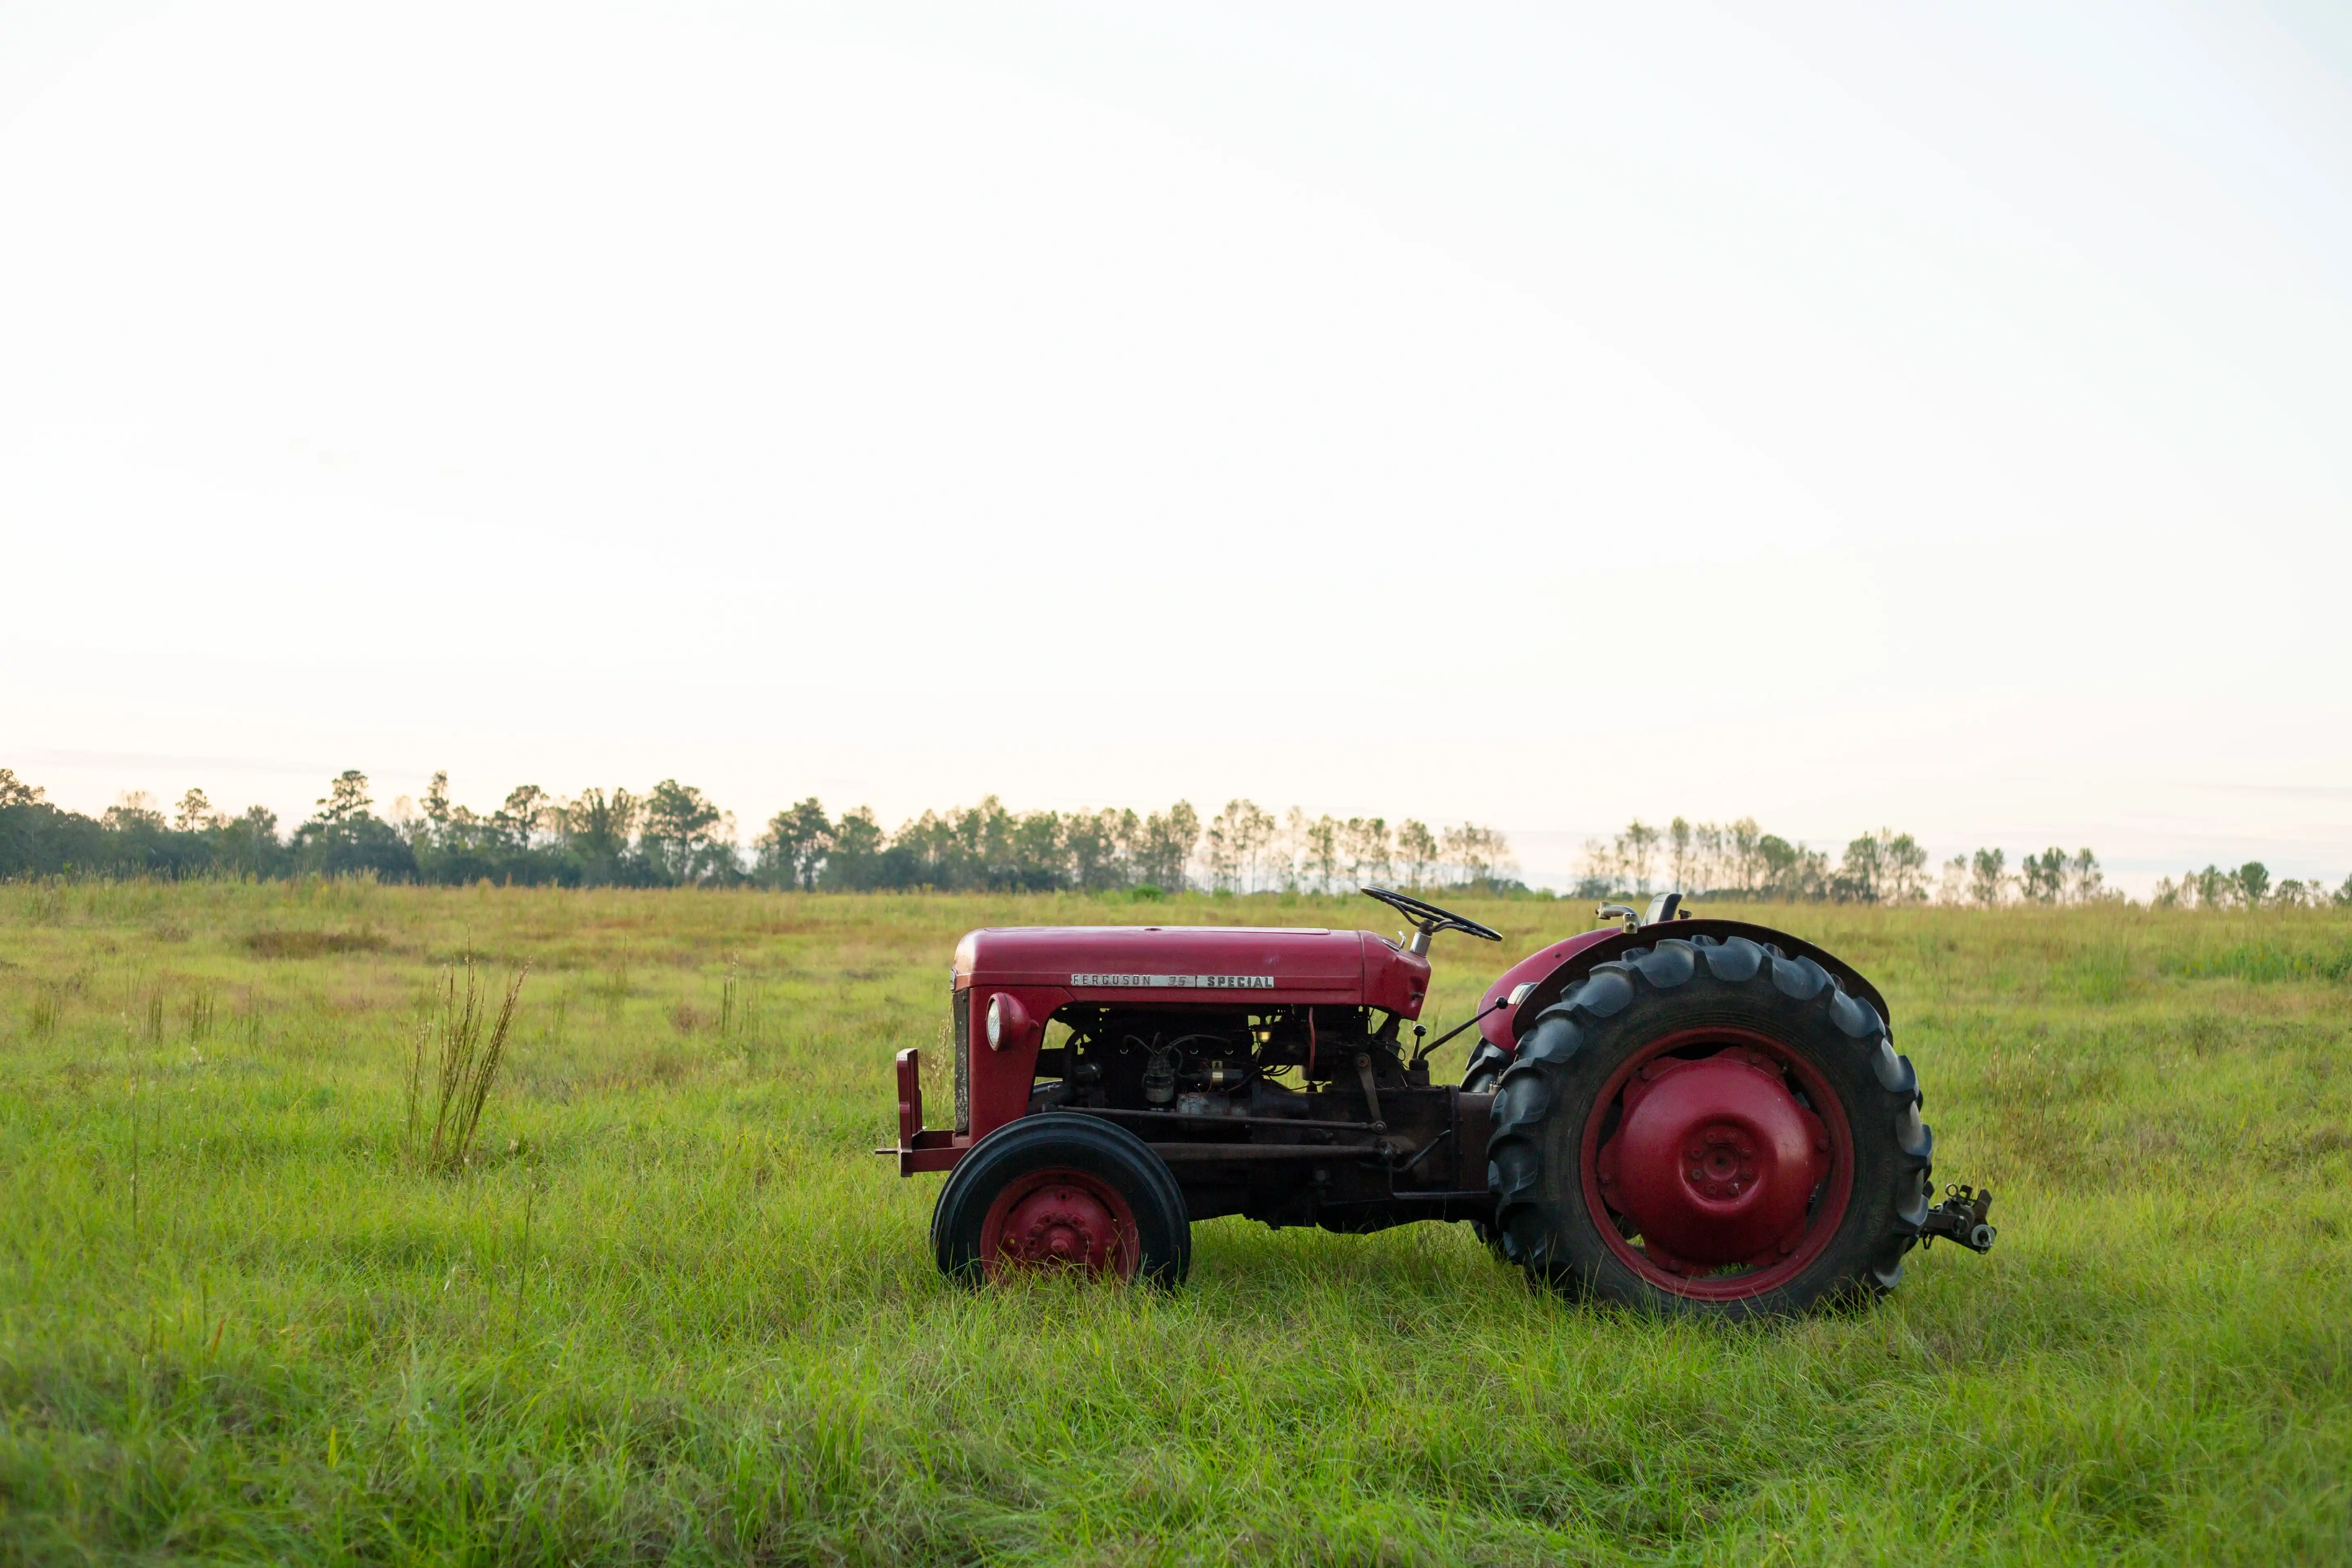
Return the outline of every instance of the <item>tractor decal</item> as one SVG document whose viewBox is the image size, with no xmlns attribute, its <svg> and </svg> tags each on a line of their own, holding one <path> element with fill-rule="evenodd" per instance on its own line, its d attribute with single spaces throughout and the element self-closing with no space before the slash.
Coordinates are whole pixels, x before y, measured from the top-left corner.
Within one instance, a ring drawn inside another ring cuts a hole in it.
<svg viewBox="0 0 2352 1568">
<path fill-rule="evenodd" d="M 1276 985 L 1273 974 L 1160 974 L 1087 973 L 1070 974 L 1070 983 L 1074 987 L 1126 988 L 1272 989 Z"/>
</svg>

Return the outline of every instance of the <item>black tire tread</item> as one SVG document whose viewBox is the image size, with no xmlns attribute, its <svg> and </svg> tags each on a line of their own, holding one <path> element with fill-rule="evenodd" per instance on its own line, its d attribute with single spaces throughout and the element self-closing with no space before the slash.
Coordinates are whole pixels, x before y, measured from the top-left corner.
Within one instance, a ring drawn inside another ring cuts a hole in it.
<svg viewBox="0 0 2352 1568">
<path fill-rule="evenodd" d="M 1509 1053 L 1483 1037 L 1471 1053 L 1459 1083 L 1461 1090 L 1475 1093 L 1493 1093 L 1512 1059 Z M 1485 1222 L 1475 1219 L 1469 1222 L 1475 1236 L 1496 1258 L 1507 1264 L 1510 1260 L 1504 1249 L 1500 1231 Z"/>
<path fill-rule="evenodd" d="M 1886 1021 L 1811 958 L 1790 959 L 1777 945 L 1738 938 L 1663 939 L 1597 966 L 1541 1015 L 1522 1036 L 1518 1054 L 1499 1075 L 1489 1152 L 1488 1185 L 1496 1199 L 1499 1251 L 1531 1276 L 1572 1297 L 1591 1294 L 1595 1280 L 1564 1251 L 1548 1209 L 1557 1194 L 1581 1194 L 1580 1173 L 1547 1171 L 1544 1130 L 1559 1097 L 1559 1081 L 1569 1063 L 1590 1043 L 1609 1034 L 1609 1022 L 1646 994 L 1679 993 L 1695 986 L 1750 1008 L 1761 1005 L 1853 1050 L 1853 1066 L 1869 1065 L 1877 1100 L 1853 1129 L 1853 1139 L 1886 1138 L 1895 1192 L 1877 1233 L 1863 1248 L 1853 1274 L 1816 1295 L 1876 1299 L 1898 1282 L 1904 1257 L 1917 1241 L 1932 1192 L 1933 1134 L 1920 1118 L 1921 1092 L 1910 1060 L 1894 1051 Z M 1792 1304 L 1759 1298 L 1729 1302 L 1698 1301 L 1645 1286 L 1640 1303 L 1655 1308 L 1745 1316 L 1790 1310 Z"/>
</svg>

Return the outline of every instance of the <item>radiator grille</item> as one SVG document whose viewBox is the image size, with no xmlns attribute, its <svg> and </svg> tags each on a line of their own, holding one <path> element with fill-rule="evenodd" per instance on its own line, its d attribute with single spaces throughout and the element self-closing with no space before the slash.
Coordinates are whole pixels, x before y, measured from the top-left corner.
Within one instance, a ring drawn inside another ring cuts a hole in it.
<svg viewBox="0 0 2352 1568">
<path fill-rule="evenodd" d="M 971 1126 L 970 1101 L 971 1001 L 972 993 L 968 989 L 951 990 L 951 1010 L 954 1032 L 954 1132 L 968 1135 Z"/>
</svg>

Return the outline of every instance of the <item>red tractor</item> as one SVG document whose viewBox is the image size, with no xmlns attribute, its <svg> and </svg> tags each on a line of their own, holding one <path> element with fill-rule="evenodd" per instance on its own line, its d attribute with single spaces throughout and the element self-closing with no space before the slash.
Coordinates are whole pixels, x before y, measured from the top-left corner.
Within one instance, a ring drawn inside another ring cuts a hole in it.
<svg viewBox="0 0 2352 1568">
<path fill-rule="evenodd" d="M 1911 1061 L 1893 1049 L 1884 998 L 1854 968 L 1811 944 L 1758 925 L 1688 916 L 1674 895 L 1534 953 L 1494 981 L 1474 1016 L 1433 1041 L 1417 1022 L 1429 984 L 1431 939 L 1447 931 L 1500 942 L 1498 932 L 1412 897 L 1367 887 L 1411 923 L 1393 942 L 1370 932 L 1292 928 L 983 928 L 961 940 L 952 968 L 955 1110 L 951 1128 L 926 1129 L 916 1049 L 898 1056 L 900 1173 L 948 1171 L 931 1226 L 938 1266 L 971 1285 L 1024 1268 L 1061 1267 L 1174 1286 L 1189 1272 L 1191 1222 L 1225 1215 L 1359 1233 L 1418 1220 L 1469 1221 L 1498 1255 L 1566 1292 L 1622 1304 L 1741 1316 L 1790 1312 L 1885 1291 L 1912 1246 L 1942 1236 L 1979 1252 L 1992 1245 L 1989 1193 L 1958 1188 L 1932 1207 L 1931 1142 Z M 1431 1083 L 1430 1054 L 1474 1025 L 1480 1032 L 1458 1086 Z"/>
</svg>

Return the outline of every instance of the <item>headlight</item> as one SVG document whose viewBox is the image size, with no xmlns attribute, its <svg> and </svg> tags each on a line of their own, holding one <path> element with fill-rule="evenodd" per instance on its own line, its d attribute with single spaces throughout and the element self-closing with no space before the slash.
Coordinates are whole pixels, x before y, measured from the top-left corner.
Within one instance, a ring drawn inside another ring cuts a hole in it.
<svg viewBox="0 0 2352 1568">
<path fill-rule="evenodd" d="M 1025 1011 L 1016 998 L 1005 993 L 998 993 L 992 997 L 986 1015 L 985 1034 L 990 1049 L 999 1051 L 1019 1044 L 1025 1038 L 1030 1025 Z"/>
</svg>

